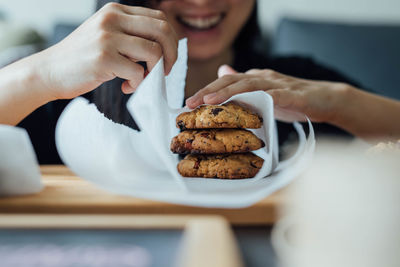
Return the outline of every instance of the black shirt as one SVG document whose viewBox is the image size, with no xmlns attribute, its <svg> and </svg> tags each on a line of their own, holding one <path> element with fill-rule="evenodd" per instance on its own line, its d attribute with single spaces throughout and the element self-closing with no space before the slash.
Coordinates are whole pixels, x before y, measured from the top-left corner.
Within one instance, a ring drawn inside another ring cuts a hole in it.
<svg viewBox="0 0 400 267">
<path fill-rule="evenodd" d="M 233 67 L 241 73 L 253 68 L 263 69 L 268 68 L 282 73 L 288 75 L 300 78 L 318 80 L 345 82 L 355 84 L 336 72 L 315 64 L 312 60 L 298 57 L 272 58 L 270 59 L 261 54 L 254 52 L 236 53 Z M 22 121 L 19 125 L 27 130 L 32 142 L 40 164 L 60 164 L 62 163 L 57 152 L 55 144 L 55 129 L 58 118 L 69 101 L 67 100 L 59 100 L 47 104 L 39 108 Z M 317 134 L 336 134 L 347 135 L 344 131 L 330 125 L 322 123 L 314 124 L 314 129 Z M 279 142 L 281 144 L 288 139 L 293 131 L 291 124 L 278 122 Z"/>
</svg>

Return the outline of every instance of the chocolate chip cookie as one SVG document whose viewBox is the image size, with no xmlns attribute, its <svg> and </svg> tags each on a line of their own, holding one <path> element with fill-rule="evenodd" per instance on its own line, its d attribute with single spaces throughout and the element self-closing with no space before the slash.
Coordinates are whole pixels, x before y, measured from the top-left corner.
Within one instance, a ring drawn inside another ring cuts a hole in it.
<svg viewBox="0 0 400 267">
<path fill-rule="evenodd" d="M 213 178 L 230 179 L 251 178 L 255 176 L 261 168 L 263 164 L 263 159 L 251 153 L 245 153 L 243 154 L 222 154 L 214 155 L 188 154 L 178 165 L 178 170 L 181 175 L 185 177 L 194 177 Z"/>
<path fill-rule="evenodd" d="M 184 131 L 172 139 L 171 146 L 171 151 L 175 153 L 184 154 L 205 154 L 228 153 L 241 153 L 256 150 L 265 146 L 264 142 L 251 132 L 243 129 L 212 129 L 208 130 L 190 130 Z"/>
<path fill-rule="evenodd" d="M 229 103 L 222 105 L 212 105 L 202 106 L 192 111 L 180 114 L 176 119 L 177 127 L 182 130 L 191 129 L 199 129 L 222 128 L 249 128 L 253 129 L 260 128 L 262 124 L 262 118 L 249 110 L 233 103 Z"/>
</svg>

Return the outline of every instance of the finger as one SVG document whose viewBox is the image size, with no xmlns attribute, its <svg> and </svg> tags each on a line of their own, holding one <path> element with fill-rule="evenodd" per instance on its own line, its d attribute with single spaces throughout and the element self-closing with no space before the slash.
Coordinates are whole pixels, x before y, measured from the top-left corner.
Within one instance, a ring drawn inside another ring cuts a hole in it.
<svg viewBox="0 0 400 267">
<path fill-rule="evenodd" d="M 131 94 L 136 91 L 136 88 L 132 88 L 134 87 L 130 86 L 129 81 L 124 81 L 121 86 L 121 91 L 125 94 Z"/>
<path fill-rule="evenodd" d="M 267 78 L 272 80 L 286 78 L 294 78 L 287 75 L 285 75 L 279 72 L 275 71 L 271 69 L 252 69 L 248 71 L 247 70 L 246 74 L 255 75 L 260 75 Z"/>
<path fill-rule="evenodd" d="M 232 75 L 226 75 L 216 80 L 208 85 L 204 88 L 200 90 L 194 95 L 186 100 L 186 105 L 190 108 L 194 108 L 198 106 L 199 105 L 204 104 L 204 96 L 215 93 L 216 92 L 236 82 L 242 78 L 244 74 L 236 74 Z"/>
<path fill-rule="evenodd" d="M 208 95 L 204 96 L 204 104 L 218 104 L 223 102 L 227 100 L 234 95 L 246 92 L 250 92 L 259 90 L 263 90 L 264 88 L 276 86 L 270 82 L 263 79 L 248 77 L 239 81 L 224 88 L 216 92 L 212 95 Z"/>
<path fill-rule="evenodd" d="M 251 69 L 247 71 L 246 74 L 254 75 L 258 75 L 262 73 L 262 70 L 260 69 Z"/>
<path fill-rule="evenodd" d="M 121 17 L 120 24 L 123 32 L 130 35 L 136 36 L 155 41 L 161 45 L 162 50 L 165 61 L 165 72 L 167 75 L 170 71 L 177 58 L 178 40 L 174 31 L 171 26 L 166 21 L 144 16 L 130 15 L 124 15 Z"/>
<path fill-rule="evenodd" d="M 131 6 L 118 3 L 114 2 L 109 2 L 100 9 L 100 12 L 117 12 L 121 11 L 125 13 L 125 14 L 146 16 L 156 18 L 156 19 L 167 20 L 167 19 L 164 13 L 160 10 L 137 6 Z"/>
<path fill-rule="evenodd" d="M 122 14 L 148 17 L 160 20 L 162 20 L 167 22 L 167 18 L 163 11 L 159 10 L 142 7 L 136 6 L 131 6 L 112 2 L 105 4 L 96 14 L 96 17 L 102 17 L 103 23 L 109 26 L 113 26 L 119 24 L 114 20 Z M 177 35 L 175 31 L 173 31 L 176 39 L 179 40 Z"/>
<path fill-rule="evenodd" d="M 141 7 L 136 6 L 120 5 L 121 10 L 125 13 L 129 15 L 133 15 L 149 17 L 156 19 L 165 21 L 167 22 L 168 21 L 166 16 L 164 12 L 163 11 L 149 8 Z M 172 33 L 177 41 L 179 41 L 179 40 L 178 36 L 173 27 L 171 27 L 172 31 Z"/>
<path fill-rule="evenodd" d="M 140 84 L 144 77 L 144 71 L 143 67 L 136 63 L 121 55 L 118 55 L 115 60 L 110 61 L 109 66 L 111 72 L 117 77 L 127 80 L 130 87 L 134 89 L 136 89 L 139 84 Z M 129 88 L 125 88 L 129 90 L 130 92 Z"/>
<path fill-rule="evenodd" d="M 238 72 L 233 69 L 233 68 L 228 65 L 223 65 L 219 67 L 218 72 L 218 78 L 222 78 L 220 77 L 231 74 L 235 74 Z"/>
<path fill-rule="evenodd" d="M 241 79 L 237 82 L 230 85 L 212 94 L 204 96 L 204 104 L 218 104 L 223 102 L 227 100 L 231 97 L 235 95 L 240 93 L 256 91 L 261 90 L 265 90 L 277 88 L 279 87 L 279 85 L 271 81 L 262 78 L 246 75 L 245 74 L 245 78 Z"/>
<path fill-rule="evenodd" d="M 119 7 L 121 10 L 127 14 L 132 15 L 137 15 L 151 17 L 157 19 L 163 20 L 167 20 L 167 19 L 165 15 L 162 11 L 154 9 L 144 7 L 134 6 L 124 5 L 120 4 Z"/>
<path fill-rule="evenodd" d="M 156 42 L 152 41 L 139 37 L 127 35 L 120 34 L 115 37 L 116 39 L 115 43 L 117 44 L 117 49 L 119 53 L 126 56 L 131 59 L 135 61 L 145 61 L 150 72 L 160 59 L 162 55 L 162 50 L 160 45 Z"/>
</svg>

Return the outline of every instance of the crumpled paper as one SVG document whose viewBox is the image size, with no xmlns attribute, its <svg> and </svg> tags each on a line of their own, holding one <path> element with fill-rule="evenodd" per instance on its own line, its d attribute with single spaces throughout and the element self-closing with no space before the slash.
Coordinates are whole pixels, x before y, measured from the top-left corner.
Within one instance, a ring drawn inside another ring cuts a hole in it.
<svg viewBox="0 0 400 267">
<path fill-rule="evenodd" d="M 278 163 L 278 151 L 277 132 L 273 112 L 273 101 L 269 95 L 261 91 L 236 95 L 226 102 L 233 101 L 250 108 L 264 118 L 263 128 L 252 131 L 266 143 L 266 147 L 254 152 L 265 160 L 263 167 L 253 179 L 227 180 L 200 178 L 184 178 L 177 172 L 178 156 L 170 152 L 170 140 L 180 132 L 175 125 L 175 119 L 178 114 L 189 110 L 181 107 L 184 100 L 184 92 L 187 64 L 187 50 L 186 39 L 179 43 L 178 59 L 169 75 L 165 78 L 162 58 L 138 88 L 127 104 L 128 109 L 142 131 L 137 131 L 111 121 L 104 117 L 93 104 L 82 98 L 77 98 L 69 104 L 62 114 L 57 124 L 56 135 L 57 148 L 64 163 L 80 177 L 114 193 L 179 204 L 207 207 L 236 208 L 249 206 L 286 185 L 307 167 L 314 150 L 315 143 L 313 129 L 309 121 L 309 137 L 307 138 L 301 125 L 295 122 L 294 126 L 299 135 L 299 147 L 293 157 L 286 161 Z"/>
<path fill-rule="evenodd" d="M 6 125 L 0 125 L 0 196 L 13 196 L 37 193 L 43 189 L 43 185 L 41 181 L 41 177 L 39 168 L 35 154 L 27 132 L 23 129 Z"/>
</svg>

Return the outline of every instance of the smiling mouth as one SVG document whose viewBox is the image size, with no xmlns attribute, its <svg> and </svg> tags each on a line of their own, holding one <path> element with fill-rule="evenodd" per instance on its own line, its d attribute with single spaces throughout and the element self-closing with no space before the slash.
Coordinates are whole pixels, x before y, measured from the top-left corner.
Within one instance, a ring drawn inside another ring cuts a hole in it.
<svg viewBox="0 0 400 267">
<path fill-rule="evenodd" d="M 178 15 L 177 20 L 186 27 L 196 31 L 204 31 L 209 30 L 216 27 L 223 19 L 225 16 L 225 14 L 218 14 L 220 15 L 216 15 L 207 17 L 195 17 L 179 16 Z"/>
</svg>

